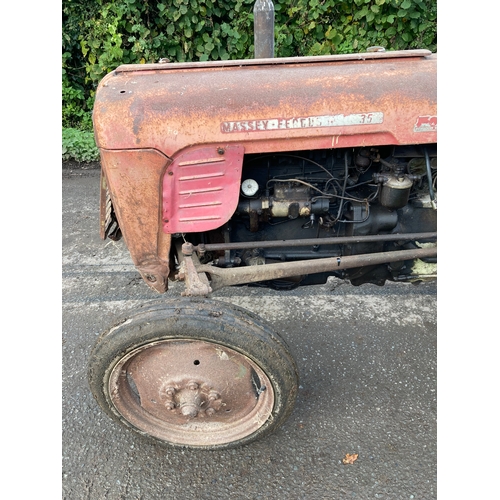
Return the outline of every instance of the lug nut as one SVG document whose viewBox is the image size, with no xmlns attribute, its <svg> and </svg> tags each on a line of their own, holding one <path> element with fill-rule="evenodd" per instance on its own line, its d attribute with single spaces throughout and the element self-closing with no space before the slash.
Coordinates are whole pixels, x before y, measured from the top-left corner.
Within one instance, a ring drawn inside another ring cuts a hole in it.
<svg viewBox="0 0 500 500">
<path fill-rule="evenodd" d="M 209 394 L 208 399 L 210 401 L 214 401 L 218 399 L 219 399 L 220 395 L 215 391 L 211 391 Z"/>
</svg>

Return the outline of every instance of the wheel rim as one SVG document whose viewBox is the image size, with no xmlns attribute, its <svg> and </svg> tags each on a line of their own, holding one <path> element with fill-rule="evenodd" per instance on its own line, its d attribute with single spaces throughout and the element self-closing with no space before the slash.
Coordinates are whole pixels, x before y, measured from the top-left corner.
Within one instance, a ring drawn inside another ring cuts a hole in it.
<svg viewBox="0 0 500 500">
<path fill-rule="evenodd" d="M 164 441 L 180 445 L 195 446 L 207 446 L 222 445 L 241 440 L 257 431 L 268 421 L 272 413 L 275 399 L 272 384 L 262 369 L 250 358 L 228 347 L 206 341 L 177 339 L 159 341 L 138 347 L 119 360 L 111 372 L 109 383 L 109 393 L 113 407 L 122 417 L 139 430 Z"/>
</svg>

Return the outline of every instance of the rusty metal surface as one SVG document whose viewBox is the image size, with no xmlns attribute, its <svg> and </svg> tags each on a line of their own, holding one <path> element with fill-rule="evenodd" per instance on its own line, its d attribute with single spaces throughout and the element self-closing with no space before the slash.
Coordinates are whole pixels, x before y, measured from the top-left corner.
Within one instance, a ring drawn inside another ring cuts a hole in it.
<svg viewBox="0 0 500 500">
<path fill-rule="evenodd" d="M 412 49 L 408 50 L 380 52 L 371 52 L 327 55 L 315 56 L 289 57 L 254 59 L 245 59 L 220 61 L 188 62 L 162 64 L 162 69 L 182 69 L 224 67 L 239 67 L 243 66 L 297 64 L 351 61 L 388 59 L 416 57 L 427 57 L 432 55 L 432 52 L 426 49 Z M 130 64 L 122 65 L 116 68 L 115 72 L 149 71 L 158 69 L 158 64 L 154 63 L 147 64 Z"/>
<path fill-rule="evenodd" d="M 198 272 L 205 272 L 211 276 L 211 287 L 213 291 L 228 286 L 283 278 L 308 274 L 340 270 L 415 259 L 433 257 L 437 257 L 437 247 L 428 247 L 412 250 L 405 250 L 328 258 L 293 262 L 231 268 L 225 269 L 207 265 L 201 265 L 196 268 Z"/>
<path fill-rule="evenodd" d="M 197 273 L 196 266 L 201 264 L 197 256 L 193 251 L 193 246 L 188 243 L 181 245 L 178 240 L 176 244 L 177 255 L 180 262 L 179 272 L 175 276 L 176 280 L 184 281 L 185 285 L 185 290 L 180 294 L 183 296 L 208 296 L 212 289 L 205 273 Z"/>
<path fill-rule="evenodd" d="M 179 272 L 175 276 L 175 278 L 185 282 L 185 290 L 180 294 L 183 296 L 208 296 L 212 289 L 209 284 L 207 277 L 204 273 L 198 273 L 192 256 L 184 256 L 179 268 Z"/>
<path fill-rule="evenodd" d="M 117 151 L 111 152 L 101 149 L 101 164 L 104 171 L 116 214 L 123 236 L 135 265 L 149 286 L 159 292 L 166 291 L 169 271 L 168 251 L 170 247 L 170 235 L 165 235 L 160 238 L 161 230 L 161 205 L 160 200 L 161 178 L 164 171 L 169 162 L 168 158 L 156 151 L 148 150 Z"/>
<path fill-rule="evenodd" d="M 243 145 L 246 153 L 283 151 L 392 144 L 433 143 L 437 141 L 436 56 L 410 52 L 407 57 L 393 57 L 388 53 L 366 53 L 362 59 L 343 58 L 291 58 L 278 64 L 252 61 L 239 65 L 199 63 L 194 65 L 162 64 L 145 66 L 121 67 L 103 79 L 97 91 L 94 110 L 94 124 L 98 145 L 105 149 L 153 148 L 171 157 L 185 148 L 201 144 L 223 147 L 233 144 Z"/>
<path fill-rule="evenodd" d="M 199 446 L 222 444 L 241 439 L 251 434 L 261 427 L 271 415 L 274 403 L 274 393 L 271 382 L 258 365 L 245 356 L 227 347 L 208 342 L 179 339 L 159 341 L 137 349 L 122 358 L 114 367 L 109 383 L 109 393 L 113 395 L 113 404 L 120 415 L 137 428 L 157 438 L 182 445 Z"/>
</svg>

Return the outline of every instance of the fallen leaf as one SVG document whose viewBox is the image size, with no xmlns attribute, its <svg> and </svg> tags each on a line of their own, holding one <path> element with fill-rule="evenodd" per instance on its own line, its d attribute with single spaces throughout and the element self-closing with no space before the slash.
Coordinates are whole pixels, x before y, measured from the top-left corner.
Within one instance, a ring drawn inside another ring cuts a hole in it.
<svg viewBox="0 0 500 500">
<path fill-rule="evenodd" d="M 347 453 L 345 457 L 345 458 L 342 459 L 343 464 L 352 464 L 357 460 L 358 456 L 358 454 L 351 454 Z"/>
</svg>

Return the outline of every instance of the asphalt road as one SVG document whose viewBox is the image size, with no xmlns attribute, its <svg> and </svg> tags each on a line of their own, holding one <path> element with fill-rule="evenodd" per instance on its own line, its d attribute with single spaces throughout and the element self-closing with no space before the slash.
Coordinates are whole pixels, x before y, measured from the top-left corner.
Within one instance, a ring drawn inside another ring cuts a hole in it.
<svg viewBox="0 0 500 500">
<path fill-rule="evenodd" d="M 261 315 L 288 341 L 300 371 L 299 396 L 292 416 L 277 432 L 265 439 L 232 451 L 195 451 L 176 449 L 153 443 L 114 423 L 99 409 L 88 388 L 86 376 L 89 351 L 100 333 L 122 312 L 159 296 L 147 287 L 133 266 L 124 243 L 99 239 L 99 170 L 63 170 L 63 202 L 62 411 L 62 498 L 67 499 L 212 499 L 216 498 L 292 500 L 347 499 L 433 499 L 437 497 L 436 414 L 436 284 L 409 285 L 404 284 L 350 286 L 337 279 L 322 285 L 283 292 L 247 287 L 225 289 L 213 294 L 212 300 L 233 303 Z M 165 297 L 175 300 L 183 289 L 176 283 Z M 341 463 L 347 453 L 359 456 L 351 466 Z"/>
</svg>

